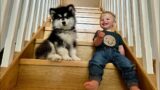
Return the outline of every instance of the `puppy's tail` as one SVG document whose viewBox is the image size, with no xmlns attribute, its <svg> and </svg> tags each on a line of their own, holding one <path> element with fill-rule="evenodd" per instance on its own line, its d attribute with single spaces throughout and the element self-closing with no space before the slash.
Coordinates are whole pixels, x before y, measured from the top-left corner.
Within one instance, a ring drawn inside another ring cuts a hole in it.
<svg viewBox="0 0 160 90">
<path fill-rule="evenodd" d="M 46 40 L 36 48 L 35 55 L 36 59 L 39 59 L 46 58 L 49 52 L 51 52 L 51 47 L 48 40 Z"/>
</svg>

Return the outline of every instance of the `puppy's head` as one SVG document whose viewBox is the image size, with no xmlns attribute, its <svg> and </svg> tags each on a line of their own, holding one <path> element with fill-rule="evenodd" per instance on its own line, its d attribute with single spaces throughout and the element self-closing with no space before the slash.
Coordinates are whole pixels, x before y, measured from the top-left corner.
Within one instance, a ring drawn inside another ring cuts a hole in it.
<svg viewBox="0 0 160 90">
<path fill-rule="evenodd" d="M 56 8 L 50 8 L 50 14 L 52 18 L 53 23 L 53 27 L 55 28 L 67 30 L 73 28 L 74 27 L 76 22 L 75 15 L 75 9 L 73 5 L 71 4 L 67 6 L 63 6 Z"/>
</svg>

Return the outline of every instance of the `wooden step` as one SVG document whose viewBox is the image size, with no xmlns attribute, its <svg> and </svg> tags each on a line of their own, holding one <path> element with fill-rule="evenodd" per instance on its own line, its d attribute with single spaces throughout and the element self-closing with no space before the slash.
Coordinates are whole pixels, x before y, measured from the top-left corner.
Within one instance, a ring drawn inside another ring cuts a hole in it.
<svg viewBox="0 0 160 90">
<path fill-rule="evenodd" d="M 92 7 L 75 7 L 76 9 L 80 9 L 93 10 L 100 10 L 100 8 Z"/>
<path fill-rule="evenodd" d="M 92 42 L 88 42 L 80 41 L 76 44 L 78 45 L 76 49 L 77 49 L 77 56 L 81 58 L 82 60 L 89 61 L 91 58 L 93 54 L 94 50 L 94 48 Z M 35 50 L 36 48 L 37 47 L 38 47 L 41 42 L 42 44 L 43 40 L 44 39 L 36 39 L 36 40 L 35 44 L 36 42 Z M 85 50 L 85 51 L 84 52 L 84 50 Z"/>
<path fill-rule="evenodd" d="M 102 29 L 99 24 L 99 22 L 97 22 L 99 20 L 95 19 L 91 20 L 91 21 L 87 22 L 87 20 L 84 20 L 85 18 L 81 19 L 79 19 L 79 20 L 76 24 L 76 29 L 77 31 L 81 31 L 86 32 L 84 31 L 89 32 L 91 31 L 92 33 L 93 31 L 96 32 L 98 30 L 102 30 Z M 48 22 L 45 28 L 45 30 L 49 31 L 52 30 L 53 30 L 52 27 L 52 23 L 50 22 L 49 24 Z M 90 22 L 92 21 L 96 21 L 96 22 Z"/>
<path fill-rule="evenodd" d="M 21 59 L 20 64 L 19 72 L 19 76 L 17 80 L 17 85 L 14 90 L 35 90 L 39 88 L 41 88 L 49 90 L 85 90 L 83 86 L 83 84 L 86 80 L 87 82 L 88 74 L 88 62 L 82 61 L 68 61 L 56 62 L 45 60 L 27 59 Z M 124 83 L 120 77 L 119 73 L 115 67 L 111 64 L 107 64 L 105 69 L 104 72 L 103 80 L 102 82 L 99 90 L 116 90 L 118 87 L 118 90 L 126 90 L 125 87 Z"/>
<path fill-rule="evenodd" d="M 89 9 L 83 8 L 85 9 L 81 8 L 77 8 L 76 11 L 76 12 L 87 13 L 94 13 L 101 14 L 103 12 L 98 9 Z"/>
<path fill-rule="evenodd" d="M 0 80 L 6 70 L 8 68 L 4 67 L 0 67 Z"/>
<path fill-rule="evenodd" d="M 91 25 L 87 24 L 89 25 L 85 24 L 76 24 L 76 30 L 83 30 L 90 31 L 94 30 L 94 32 L 98 30 L 102 30 L 102 29 L 99 24 L 97 25 Z"/>
<path fill-rule="evenodd" d="M 76 17 L 81 17 L 94 18 L 98 18 L 99 19 L 100 18 L 100 14 L 92 13 L 76 13 Z"/>
<path fill-rule="evenodd" d="M 88 24 L 99 25 L 99 18 L 88 18 L 82 17 L 84 18 L 79 17 L 77 18 L 75 19 L 77 19 L 77 23 Z"/>
</svg>

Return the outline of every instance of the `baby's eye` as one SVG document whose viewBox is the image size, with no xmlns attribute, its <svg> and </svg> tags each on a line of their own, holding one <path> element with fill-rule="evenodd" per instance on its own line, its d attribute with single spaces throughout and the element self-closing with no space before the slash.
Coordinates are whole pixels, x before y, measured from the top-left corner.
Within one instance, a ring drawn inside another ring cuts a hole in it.
<svg viewBox="0 0 160 90">
<path fill-rule="evenodd" d="M 100 21 L 103 21 L 103 19 L 100 19 Z"/>
</svg>

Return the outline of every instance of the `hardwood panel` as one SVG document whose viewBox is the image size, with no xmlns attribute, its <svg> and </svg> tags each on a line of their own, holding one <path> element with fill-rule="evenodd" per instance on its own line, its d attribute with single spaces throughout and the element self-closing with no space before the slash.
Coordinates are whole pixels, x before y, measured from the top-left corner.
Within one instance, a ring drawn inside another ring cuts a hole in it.
<svg viewBox="0 0 160 90">
<path fill-rule="evenodd" d="M 32 90 L 32 88 L 45 88 L 49 90 L 51 89 L 54 90 L 84 90 L 83 85 L 84 82 L 87 81 L 88 73 L 88 68 L 77 67 L 55 66 L 49 66 L 35 65 L 37 66 L 31 65 L 21 65 L 20 67 L 20 71 L 18 81 L 16 88 L 18 88 L 15 90 L 27 90 L 23 88 L 30 88 L 30 90 Z M 126 90 L 125 87 L 125 86 L 120 77 L 117 70 L 109 69 L 105 69 L 105 73 L 103 77 L 103 80 L 101 86 L 99 90 L 107 90 L 105 89 L 111 90 L 115 90 L 117 87 L 118 89 L 119 90 Z"/>
<path fill-rule="evenodd" d="M 76 67 L 87 68 L 88 66 L 88 61 L 80 60 L 82 61 L 73 61 L 75 60 L 67 61 L 63 60 L 59 61 L 54 61 L 43 59 L 34 59 L 22 58 L 21 60 L 20 58 L 20 63 L 18 64 L 25 65 L 33 65 L 38 66 L 36 65 L 41 66 L 51 66 L 66 67 Z M 108 63 L 105 68 L 108 69 L 116 69 L 116 68 L 112 63 Z"/>
<path fill-rule="evenodd" d="M 73 4 L 77 7 L 86 7 L 90 8 L 91 7 L 95 8 L 99 8 L 99 0 L 94 0 L 94 3 L 93 0 L 61 0 L 61 4 L 64 5 Z M 93 3 L 90 3 L 91 2 Z"/>
<path fill-rule="evenodd" d="M 5 67 L 0 67 L 0 80 L 2 76 L 3 75 L 7 68 Z"/>
<path fill-rule="evenodd" d="M 98 7 L 79 7 L 77 6 L 74 8 L 79 9 L 84 9 L 89 10 L 87 9 L 92 10 L 100 10 L 100 8 Z"/>
<path fill-rule="evenodd" d="M 79 42 L 80 41 L 89 42 L 93 42 L 93 40 L 94 34 L 90 33 L 77 33 L 77 41 Z"/>
<path fill-rule="evenodd" d="M 76 17 L 77 23 L 88 24 L 98 25 L 97 24 L 99 25 L 99 18 L 87 18 L 83 17 L 82 19 L 82 17 L 78 17 L 77 19 Z"/>
<path fill-rule="evenodd" d="M 51 22 L 47 22 L 45 26 L 45 30 L 52 30 L 52 23 Z"/>
<path fill-rule="evenodd" d="M 77 31 L 80 30 L 86 31 L 87 32 L 91 32 L 89 31 L 94 32 L 98 30 L 102 30 L 102 29 L 99 24 L 99 21 L 95 23 L 96 22 L 89 21 L 91 22 L 87 22 L 87 18 L 85 21 L 84 19 L 79 21 L 75 24 L 77 25 L 75 26 Z M 47 25 L 46 24 L 45 30 L 48 31 L 52 31 L 53 29 L 52 28 L 52 24 L 51 23 Z M 94 20 L 93 19 L 93 21 L 94 21 Z M 81 23 L 81 21 L 82 21 L 82 22 Z M 78 22 L 79 22 L 79 23 L 78 24 Z M 88 23 L 88 24 L 87 25 L 87 23 Z"/>
<path fill-rule="evenodd" d="M 102 29 L 99 24 L 97 25 L 86 24 L 80 23 L 82 24 L 78 23 L 80 24 L 76 24 L 76 30 L 81 30 L 92 31 L 93 29 L 94 32 L 98 30 L 102 30 Z"/>
<path fill-rule="evenodd" d="M 95 49 L 91 46 L 86 46 L 80 45 L 78 46 L 77 47 L 77 55 L 80 59 L 81 57 L 81 60 L 89 61 L 91 58 L 93 54 L 94 50 Z"/>
<path fill-rule="evenodd" d="M 76 9 L 76 12 L 86 13 L 90 13 L 101 14 L 102 12 L 100 10 L 92 9 L 93 10 L 89 9 Z"/>
<path fill-rule="evenodd" d="M 0 78 L 0 90 L 10 90 L 16 85 L 18 73 L 19 65 L 18 65 L 19 63 L 19 59 L 23 56 L 27 56 L 28 58 L 27 51 L 28 53 L 32 53 L 31 48 L 30 52 L 29 52 L 28 48 L 29 50 L 30 46 L 35 47 L 33 46 L 32 45 L 32 44 L 36 38 L 39 38 L 39 35 L 42 35 L 39 33 L 43 32 L 43 28 L 39 28 L 39 31 L 38 29 L 37 34 L 35 34 L 32 38 L 30 42 L 26 43 L 25 47 L 22 49 L 21 53 L 16 53 L 16 54 L 13 60 L 6 70 L 5 71 L 3 75 L 2 73 L 2 76 Z M 30 58 L 30 55 L 34 55 L 33 54 L 29 54 L 29 56 Z M 44 27 L 44 25 L 41 26 Z"/>
<path fill-rule="evenodd" d="M 77 17 L 82 17 L 95 18 L 99 19 L 100 18 L 100 14 L 90 13 L 78 13 L 77 11 L 76 16 Z"/>
</svg>

